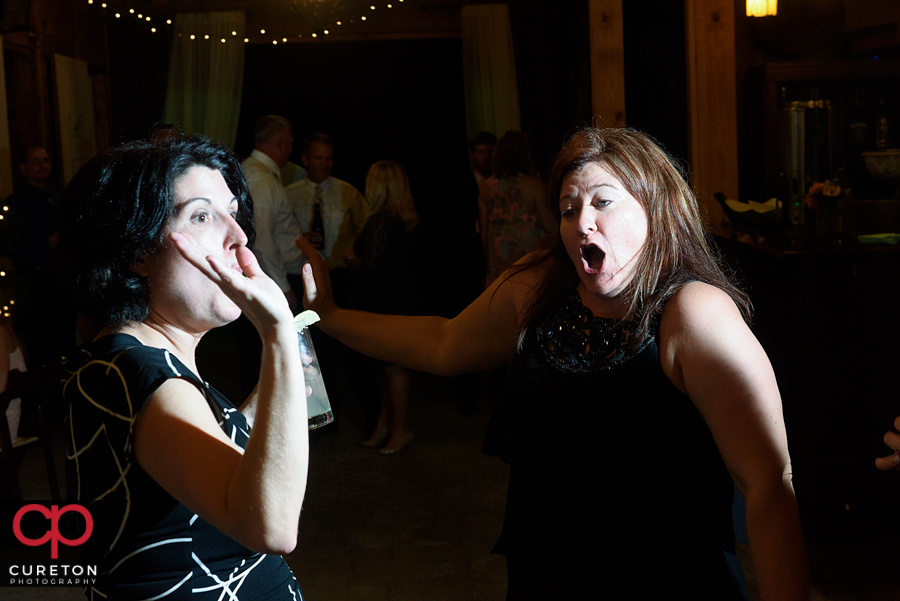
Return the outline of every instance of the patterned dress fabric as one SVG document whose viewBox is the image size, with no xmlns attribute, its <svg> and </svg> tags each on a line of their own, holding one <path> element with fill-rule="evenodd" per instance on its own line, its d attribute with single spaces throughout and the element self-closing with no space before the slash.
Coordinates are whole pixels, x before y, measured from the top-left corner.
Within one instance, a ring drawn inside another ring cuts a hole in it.
<svg viewBox="0 0 900 601">
<path fill-rule="evenodd" d="M 80 563 L 98 565 L 98 583 L 84 591 L 89 599 L 227 600 L 232 601 L 282 600 L 303 601 L 299 585 L 282 557 L 256 553 L 215 528 L 170 496 L 136 462 L 133 447 L 133 420 L 150 395 L 168 378 L 183 378 L 200 388 L 226 436 L 243 448 L 248 441 L 249 429 L 245 417 L 223 396 L 188 370 L 186 366 L 166 350 L 145 346 L 134 337 L 124 334 L 111 334 L 84 347 L 78 364 L 65 385 L 65 398 L 69 405 L 67 463 L 68 498 L 87 507 L 94 520 L 94 533 L 80 549 Z"/>
<path fill-rule="evenodd" d="M 660 365 L 656 334 L 635 345 L 627 345 L 629 323 L 593 317 L 572 288 L 535 327 L 530 328 L 510 368 L 507 388 L 491 419 L 484 451 L 506 460 L 511 466 L 505 520 L 495 551 L 508 557 L 509 600 L 542 598 L 569 599 L 684 599 L 716 601 L 745 599 L 739 564 L 734 553 L 731 509 L 734 487 L 708 428 L 695 405 L 668 380 Z M 678 551 L 660 553 L 661 546 Z"/>
<path fill-rule="evenodd" d="M 486 257 L 489 280 L 493 281 L 504 271 L 525 255 L 533 250 L 536 243 L 547 234 L 542 224 L 536 204 L 528 199 L 522 191 L 522 175 L 507 179 L 490 178 L 482 184 L 481 197 L 486 206 L 487 240 Z"/>
</svg>

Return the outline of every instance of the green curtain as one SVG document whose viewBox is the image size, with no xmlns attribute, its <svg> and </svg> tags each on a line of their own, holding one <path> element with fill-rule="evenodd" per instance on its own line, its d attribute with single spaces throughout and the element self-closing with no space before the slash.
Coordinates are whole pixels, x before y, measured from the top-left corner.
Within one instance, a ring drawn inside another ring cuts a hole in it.
<svg viewBox="0 0 900 601">
<path fill-rule="evenodd" d="M 244 59 L 244 42 L 245 16 L 242 11 L 228 12 L 197 13 L 177 15 L 174 20 L 174 35 L 164 114 L 164 120 L 178 125 L 188 134 L 198 133 L 220 141 L 233 149 L 236 137 L 240 106 Z"/>
<path fill-rule="evenodd" d="M 468 138 L 481 131 L 488 131 L 500 136 L 507 131 L 521 129 L 515 59 L 507 4 L 467 5 L 462 6 L 463 63 Z"/>
</svg>

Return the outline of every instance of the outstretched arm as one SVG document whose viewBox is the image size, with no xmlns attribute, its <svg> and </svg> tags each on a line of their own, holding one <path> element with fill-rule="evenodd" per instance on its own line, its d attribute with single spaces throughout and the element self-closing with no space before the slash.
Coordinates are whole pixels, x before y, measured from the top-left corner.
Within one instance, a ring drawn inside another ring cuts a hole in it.
<svg viewBox="0 0 900 601">
<path fill-rule="evenodd" d="M 147 401 L 135 421 L 135 455 L 147 473 L 178 501 L 245 546 L 264 553 L 287 553 L 296 545 L 298 519 L 306 487 L 308 460 L 308 436 L 304 378 L 292 315 L 278 285 L 262 272 L 253 254 L 242 246 L 236 253 L 242 273 L 208 256 L 187 236 L 172 234 L 171 239 L 181 253 L 227 294 L 241 308 L 260 333 L 263 343 L 260 382 L 252 398 L 244 407 L 253 425 L 249 441 L 243 451 L 223 434 L 199 390 L 184 379 L 168 379 Z"/>
<path fill-rule="evenodd" d="M 734 482 L 746 501 L 747 530 L 762 599 L 808 600 L 810 596 L 807 559 L 796 500 L 791 482 L 792 472 L 779 392 L 769 360 L 729 296 L 718 288 L 695 281 L 681 289 L 667 304 L 661 323 L 661 363 L 671 381 L 687 394 L 704 417 Z"/>
<path fill-rule="evenodd" d="M 304 305 L 318 313 L 322 319 L 318 324 L 326 333 L 363 354 L 409 368 L 440 375 L 451 375 L 503 365 L 511 360 L 516 350 L 518 330 L 518 314 L 525 295 L 530 289 L 529 276 L 521 275 L 509 279 L 501 278 L 455 318 L 384 315 L 338 308 L 334 303 L 325 265 L 309 243 L 302 239 L 296 242 L 309 260 L 303 271 L 305 294 Z"/>
<path fill-rule="evenodd" d="M 896 431 L 889 431 L 884 436 L 884 440 L 885 444 L 895 451 L 893 454 L 875 459 L 877 468 L 884 470 L 900 470 L 900 417 L 897 417 L 894 422 L 894 427 Z"/>
</svg>

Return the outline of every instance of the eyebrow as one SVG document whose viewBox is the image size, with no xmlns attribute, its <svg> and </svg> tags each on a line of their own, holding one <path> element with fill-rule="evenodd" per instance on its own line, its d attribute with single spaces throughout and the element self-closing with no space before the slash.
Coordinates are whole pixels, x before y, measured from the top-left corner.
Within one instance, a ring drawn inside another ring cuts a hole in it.
<svg viewBox="0 0 900 601">
<path fill-rule="evenodd" d="M 617 190 L 613 184 L 603 182 L 605 183 L 601 183 L 591 186 L 588 190 L 590 193 L 600 188 L 607 187 L 612 188 L 610 189 Z M 577 197 L 577 194 L 566 194 L 560 196 L 560 200 Z"/>
<path fill-rule="evenodd" d="M 182 210 L 184 208 L 196 202 L 202 202 L 208 205 L 213 205 L 211 198 L 200 196 L 195 197 L 189 198 L 179 203 L 175 203 L 175 207 L 176 211 Z M 236 197 L 232 197 L 228 204 L 229 208 L 233 204 L 239 203 Z"/>
</svg>

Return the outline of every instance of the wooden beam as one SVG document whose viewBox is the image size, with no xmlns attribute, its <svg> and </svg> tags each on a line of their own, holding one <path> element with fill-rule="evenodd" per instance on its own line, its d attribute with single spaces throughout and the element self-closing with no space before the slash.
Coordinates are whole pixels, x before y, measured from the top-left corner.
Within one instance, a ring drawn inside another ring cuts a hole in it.
<svg viewBox="0 0 900 601">
<path fill-rule="evenodd" d="M 591 94 L 592 110 L 594 117 L 594 125 L 601 127 L 624 126 L 626 122 L 624 64 L 624 44 L 622 0 L 589 0 Z"/>
<path fill-rule="evenodd" d="M 714 232 L 724 232 L 724 212 L 712 196 L 719 191 L 731 198 L 738 197 L 738 164 L 734 0 L 685 0 L 685 19 L 687 54 L 688 138 L 693 186 L 707 220 L 707 227 Z"/>
</svg>

